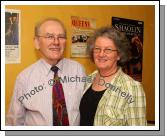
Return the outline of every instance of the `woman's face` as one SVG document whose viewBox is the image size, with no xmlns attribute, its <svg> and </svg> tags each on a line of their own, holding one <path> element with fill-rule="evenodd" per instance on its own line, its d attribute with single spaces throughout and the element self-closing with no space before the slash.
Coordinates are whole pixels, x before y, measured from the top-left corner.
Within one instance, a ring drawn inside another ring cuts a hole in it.
<svg viewBox="0 0 167 138">
<path fill-rule="evenodd" d="M 106 37 L 98 37 L 95 42 L 95 45 L 93 51 L 93 55 L 94 61 L 96 65 L 99 70 L 113 70 L 117 68 L 117 61 L 120 60 L 120 57 L 118 53 L 117 48 L 112 40 Z"/>
</svg>

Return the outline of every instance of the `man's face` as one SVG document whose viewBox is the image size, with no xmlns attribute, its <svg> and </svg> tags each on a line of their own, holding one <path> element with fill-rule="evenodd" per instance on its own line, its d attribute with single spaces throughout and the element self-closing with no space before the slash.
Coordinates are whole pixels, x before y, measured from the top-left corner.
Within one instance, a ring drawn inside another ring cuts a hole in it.
<svg viewBox="0 0 167 138">
<path fill-rule="evenodd" d="M 64 49 L 66 45 L 66 39 L 64 30 L 60 23 L 59 23 L 55 21 L 47 21 L 41 25 L 39 30 L 38 37 L 36 37 L 36 41 L 38 46 L 42 55 L 42 58 L 46 60 L 45 61 L 49 63 L 49 64 L 53 64 L 58 62 L 63 56 Z"/>
</svg>

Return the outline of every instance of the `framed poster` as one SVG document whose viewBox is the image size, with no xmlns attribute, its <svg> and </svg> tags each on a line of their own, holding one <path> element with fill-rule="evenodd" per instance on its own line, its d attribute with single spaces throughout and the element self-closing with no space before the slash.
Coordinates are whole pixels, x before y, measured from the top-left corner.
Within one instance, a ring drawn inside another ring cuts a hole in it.
<svg viewBox="0 0 167 138">
<path fill-rule="evenodd" d="M 130 44 L 130 49 L 131 53 L 129 62 L 127 64 L 123 69 L 125 73 L 126 73 L 136 80 L 141 82 L 142 80 L 142 67 L 143 49 L 143 39 L 144 23 L 143 21 L 139 21 L 135 20 L 127 19 L 116 17 L 112 17 L 112 26 L 116 29 L 122 32 L 125 32 L 126 35 L 129 40 Z"/>
<path fill-rule="evenodd" d="M 84 17 L 72 16 L 71 18 L 72 28 L 71 45 L 71 57 L 88 57 L 89 55 L 88 56 L 87 44 L 86 42 L 88 38 L 92 35 L 96 27 L 96 23 L 95 19 L 85 18 Z"/>
<path fill-rule="evenodd" d="M 6 9 L 5 12 L 5 63 L 8 64 L 13 63 L 11 64 L 16 63 L 20 63 L 21 58 L 20 47 L 20 11 L 18 10 Z"/>
</svg>

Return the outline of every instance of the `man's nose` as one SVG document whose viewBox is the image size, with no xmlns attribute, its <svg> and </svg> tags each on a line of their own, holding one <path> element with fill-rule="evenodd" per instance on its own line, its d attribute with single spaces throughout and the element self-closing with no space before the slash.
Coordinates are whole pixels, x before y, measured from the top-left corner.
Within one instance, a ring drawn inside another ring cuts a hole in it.
<svg viewBox="0 0 167 138">
<path fill-rule="evenodd" d="M 59 43 L 59 38 L 58 37 L 54 37 L 53 40 L 54 43 L 57 44 Z"/>
</svg>

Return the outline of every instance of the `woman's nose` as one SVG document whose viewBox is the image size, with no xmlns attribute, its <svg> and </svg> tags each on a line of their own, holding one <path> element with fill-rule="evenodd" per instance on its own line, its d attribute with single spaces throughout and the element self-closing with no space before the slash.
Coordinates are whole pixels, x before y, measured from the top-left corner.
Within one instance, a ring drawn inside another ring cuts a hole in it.
<svg viewBox="0 0 167 138">
<path fill-rule="evenodd" d="M 105 55 L 104 50 L 101 50 L 99 54 L 99 56 L 104 56 Z"/>
</svg>

